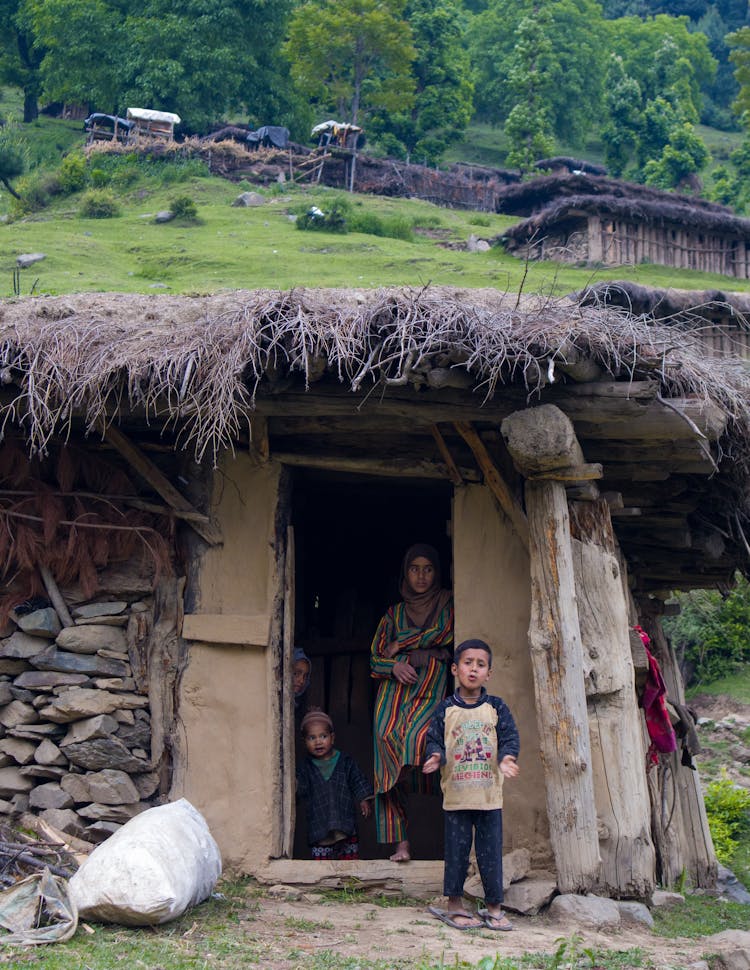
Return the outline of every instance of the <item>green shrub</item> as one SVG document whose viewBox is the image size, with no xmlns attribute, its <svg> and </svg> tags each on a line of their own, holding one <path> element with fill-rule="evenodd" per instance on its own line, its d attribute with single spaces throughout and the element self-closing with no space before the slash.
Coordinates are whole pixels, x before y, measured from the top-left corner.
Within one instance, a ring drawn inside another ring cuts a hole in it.
<svg viewBox="0 0 750 970">
<path fill-rule="evenodd" d="M 491 224 L 490 218 L 487 216 L 478 214 L 472 216 L 468 219 L 468 223 L 473 226 L 485 227 L 489 227 Z"/>
<path fill-rule="evenodd" d="M 184 195 L 176 197 L 170 201 L 169 207 L 175 219 L 193 222 L 197 221 L 198 217 L 196 203 L 189 197 Z"/>
<path fill-rule="evenodd" d="M 13 200 L 11 209 L 14 216 L 18 217 L 39 211 L 49 205 L 52 197 L 56 192 L 57 181 L 55 176 L 37 174 L 20 177 L 15 184 L 15 188 L 20 198 Z"/>
<path fill-rule="evenodd" d="M 349 231 L 369 234 L 381 237 L 401 239 L 408 241 L 412 241 L 414 237 L 412 221 L 402 216 L 383 217 L 371 211 L 363 211 L 352 214 L 347 221 L 347 227 Z"/>
<path fill-rule="evenodd" d="M 304 231 L 324 231 L 338 233 L 347 233 L 350 210 L 349 202 L 343 197 L 334 197 L 327 203 L 325 212 L 315 205 L 307 207 L 298 215 L 296 223 L 297 228 Z"/>
<path fill-rule="evenodd" d="M 63 158 L 57 174 L 61 194 L 71 194 L 85 188 L 87 177 L 87 168 L 85 156 L 76 152 L 72 152 Z"/>
<path fill-rule="evenodd" d="M 85 218 L 111 218 L 119 215 L 120 210 L 116 199 L 113 193 L 107 189 L 92 189 L 86 193 L 82 198 L 81 203 L 80 215 Z"/>
<path fill-rule="evenodd" d="M 110 184 L 111 180 L 111 177 L 109 173 L 100 168 L 94 168 L 89 173 L 89 180 L 91 185 L 95 188 L 102 188 Z"/>
<path fill-rule="evenodd" d="M 706 788 L 705 802 L 709 825 L 717 857 L 723 863 L 728 863 L 739 844 L 737 837 L 750 830 L 750 790 L 735 786 L 724 771 L 720 778 L 710 783 Z"/>
</svg>

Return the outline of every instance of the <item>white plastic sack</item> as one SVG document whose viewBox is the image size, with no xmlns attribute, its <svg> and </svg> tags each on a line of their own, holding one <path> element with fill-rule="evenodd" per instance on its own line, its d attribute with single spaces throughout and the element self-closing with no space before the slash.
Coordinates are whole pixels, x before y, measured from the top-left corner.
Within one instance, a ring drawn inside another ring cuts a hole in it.
<svg viewBox="0 0 750 970">
<path fill-rule="evenodd" d="M 168 922 L 209 896 L 221 873 L 220 852 L 203 816 L 184 798 L 173 803 L 149 809 L 133 818 L 95 849 L 71 879 L 69 885 L 71 897 L 77 906 L 80 918 L 131 925 L 150 925 Z"/>
</svg>

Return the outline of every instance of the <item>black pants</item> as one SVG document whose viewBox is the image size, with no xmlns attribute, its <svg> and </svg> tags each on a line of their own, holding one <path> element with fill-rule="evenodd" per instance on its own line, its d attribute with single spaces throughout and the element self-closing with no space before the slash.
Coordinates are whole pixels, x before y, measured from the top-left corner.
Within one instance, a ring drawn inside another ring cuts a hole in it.
<svg viewBox="0 0 750 970">
<path fill-rule="evenodd" d="M 477 861 L 487 904 L 497 904 L 503 901 L 502 846 L 502 809 L 492 810 L 462 810 L 445 812 L 445 849 L 444 896 L 461 898 L 466 877 L 473 834 Z"/>
</svg>

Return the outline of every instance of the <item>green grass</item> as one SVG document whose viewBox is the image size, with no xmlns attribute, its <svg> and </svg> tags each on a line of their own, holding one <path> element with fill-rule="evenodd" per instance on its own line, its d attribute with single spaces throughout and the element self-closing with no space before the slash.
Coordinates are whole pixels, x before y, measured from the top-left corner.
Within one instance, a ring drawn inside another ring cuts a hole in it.
<svg viewBox="0 0 750 970">
<path fill-rule="evenodd" d="M 707 684 L 700 684 L 692 687 L 688 693 L 688 698 L 697 694 L 721 695 L 726 694 L 745 704 L 750 704 L 750 663 L 731 675 Z"/>
<path fill-rule="evenodd" d="M 655 924 L 654 931 L 657 935 L 670 938 L 679 937 L 695 938 L 706 935 L 712 935 L 727 929 L 747 929 L 750 909 L 747 905 L 731 902 L 724 902 L 710 896 L 686 895 L 684 903 L 676 906 L 656 909 L 653 913 Z"/>
</svg>

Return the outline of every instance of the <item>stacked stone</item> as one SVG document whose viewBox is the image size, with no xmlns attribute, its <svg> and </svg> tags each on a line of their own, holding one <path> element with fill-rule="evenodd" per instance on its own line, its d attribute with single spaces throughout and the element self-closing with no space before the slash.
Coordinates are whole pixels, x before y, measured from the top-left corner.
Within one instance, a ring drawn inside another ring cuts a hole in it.
<svg viewBox="0 0 750 970">
<path fill-rule="evenodd" d="M 151 726 L 147 694 L 137 689 L 129 660 L 127 626 L 138 619 L 137 614 L 152 611 L 149 602 L 88 602 L 72 610 L 74 625 L 62 628 L 57 612 L 51 606 L 21 615 L 12 614 L 0 643 L 0 812 L 12 816 L 29 810 L 64 832 L 96 843 L 104 840 L 132 816 L 149 807 L 159 785 L 158 775 L 150 769 Z"/>
</svg>

